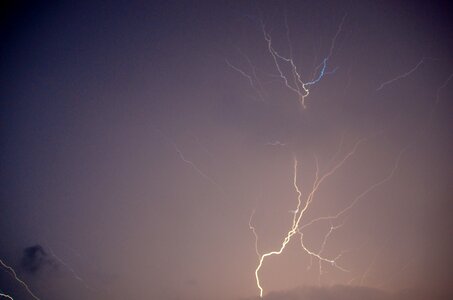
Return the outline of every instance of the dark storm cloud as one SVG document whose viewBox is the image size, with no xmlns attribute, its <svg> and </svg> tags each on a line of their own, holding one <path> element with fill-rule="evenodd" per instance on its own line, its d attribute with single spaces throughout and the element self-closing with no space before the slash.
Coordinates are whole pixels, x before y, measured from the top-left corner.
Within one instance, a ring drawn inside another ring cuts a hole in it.
<svg viewBox="0 0 453 300">
<path fill-rule="evenodd" d="M 388 292 L 374 288 L 355 286 L 338 285 L 330 287 L 322 287 L 306 286 L 286 291 L 274 292 L 269 293 L 265 298 L 267 300 L 346 300 L 420 300 L 424 299 L 439 300 L 444 300 L 451 299 L 452 294 L 443 294 L 437 291 L 418 290 L 414 289 L 403 290 L 393 293 Z"/>
<path fill-rule="evenodd" d="M 35 274 L 41 270 L 47 268 L 53 268 L 56 264 L 49 255 L 43 248 L 41 245 L 37 244 L 38 245 L 31 246 L 24 249 L 20 265 L 23 270 L 31 274 Z"/>
</svg>

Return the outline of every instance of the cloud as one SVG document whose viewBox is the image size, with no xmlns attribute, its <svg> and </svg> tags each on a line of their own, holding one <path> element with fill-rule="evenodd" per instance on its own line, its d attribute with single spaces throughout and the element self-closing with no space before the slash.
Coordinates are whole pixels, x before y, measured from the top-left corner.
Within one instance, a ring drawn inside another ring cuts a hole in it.
<svg viewBox="0 0 453 300">
<path fill-rule="evenodd" d="M 438 291 L 433 291 L 413 289 L 409 289 L 391 293 L 381 290 L 375 288 L 354 286 L 337 285 L 330 287 L 321 287 L 307 286 L 285 291 L 271 292 L 262 299 L 269 300 L 424 300 L 428 299 L 433 300 L 445 300 L 452 299 L 452 293 L 442 293 Z M 252 298 L 256 300 L 260 298 Z"/>
<path fill-rule="evenodd" d="M 25 248 L 23 251 L 23 255 L 21 261 L 21 268 L 28 273 L 35 274 L 41 270 L 48 267 L 53 267 L 57 264 L 51 259 L 48 254 L 43 248 L 43 247 L 39 245 L 36 245 Z"/>
<path fill-rule="evenodd" d="M 354 299 L 360 300 L 364 299 L 371 300 L 386 300 L 390 298 L 382 291 L 374 289 L 363 287 L 335 286 L 332 287 L 327 287 L 323 288 L 319 287 L 303 287 L 288 291 L 270 293 L 266 298 L 266 300 L 278 300 L 282 299 L 291 300 L 299 300 L 303 299 L 318 300 L 356 300 Z"/>
</svg>

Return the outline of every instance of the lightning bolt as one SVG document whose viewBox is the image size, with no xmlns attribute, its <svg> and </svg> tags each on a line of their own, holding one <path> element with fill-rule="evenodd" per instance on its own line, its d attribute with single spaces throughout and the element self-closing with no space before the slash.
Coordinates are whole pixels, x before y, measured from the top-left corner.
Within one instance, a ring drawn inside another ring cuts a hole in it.
<svg viewBox="0 0 453 300">
<path fill-rule="evenodd" d="M 182 161 L 189 165 L 202 177 L 214 185 L 221 191 L 224 193 L 224 190 L 222 186 L 215 181 L 205 173 L 193 162 L 185 157 L 181 150 L 179 149 L 177 145 L 173 143 L 173 146 L 175 150 L 179 156 Z"/>
<path fill-rule="evenodd" d="M 334 51 L 336 41 L 338 37 L 342 30 L 342 28 L 344 24 L 344 22 L 347 16 L 347 14 L 344 14 L 341 22 L 337 30 L 337 31 L 332 40 L 331 45 L 327 59 L 329 59 L 333 54 L 333 49 Z"/>
<path fill-rule="evenodd" d="M 8 298 L 9 299 L 14 300 L 11 296 L 0 292 L 0 297 Z"/>
<path fill-rule="evenodd" d="M 55 254 L 51 247 L 48 246 L 49 251 L 52 256 L 59 262 L 68 269 L 75 279 L 81 282 L 88 290 L 92 290 L 92 289 L 78 274 L 71 266 L 62 259 Z"/>
<path fill-rule="evenodd" d="M 18 277 L 14 269 L 3 262 L 4 261 L 0 259 L 0 264 L 10 272 L 16 281 L 23 285 L 31 297 L 32 296 L 34 299 L 39 300 L 40 300 L 30 289 L 28 285 L 22 280 Z"/>
<path fill-rule="evenodd" d="M 330 225 L 330 228 L 326 235 L 325 235 L 319 251 L 318 252 L 318 256 L 321 256 L 324 250 L 327 243 L 327 241 L 331 234 L 336 230 L 340 228 L 345 224 L 343 223 L 341 224 L 336 226 Z M 322 261 L 324 260 L 318 260 L 319 270 L 319 276 L 318 278 L 320 284 L 321 282 L 321 277 L 323 273 L 322 268 Z M 334 259 L 334 261 L 339 258 L 340 257 L 338 257 Z M 301 234 L 301 238 L 302 240 L 302 236 Z"/>
<path fill-rule="evenodd" d="M 237 50 L 241 55 L 247 62 L 251 71 L 251 75 L 247 73 L 243 70 L 236 66 L 232 64 L 226 59 L 225 60 L 226 64 L 234 70 L 240 73 L 243 77 L 247 78 L 251 87 L 255 90 L 259 97 L 261 101 L 265 102 L 265 98 L 266 93 L 264 89 L 260 79 L 259 79 L 256 71 L 256 67 L 253 64 L 250 58 L 238 48 Z"/>
<path fill-rule="evenodd" d="M 328 259 L 324 258 L 321 256 L 323 251 L 324 251 L 328 239 L 332 233 L 336 230 L 340 228 L 345 224 L 343 223 L 334 227 L 331 223 L 331 225 L 329 230 L 325 235 L 323 239 L 323 241 L 317 254 L 311 251 L 310 252 L 311 256 L 310 257 L 310 263 L 308 267 L 307 266 L 307 270 L 311 269 L 313 262 L 313 258 L 318 258 L 318 266 L 319 272 L 318 281 L 320 285 L 321 283 L 321 276 L 323 275 L 322 262 L 328 262 L 333 266 L 345 272 L 349 271 L 344 268 L 340 267 L 336 262 L 344 253 L 345 251 L 341 252 L 336 258 L 332 259 Z M 302 248 L 306 251 L 308 251 L 307 247 L 303 244 L 303 234 L 299 228 L 298 231 L 299 235 L 300 233 L 300 240 Z"/>
<path fill-rule="evenodd" d="M 280 77 L 283 81 L 286 87 L 298 95 L 298 99 L 303 108 L 306 108 L 305 101 L 305 97 L 308 97 L 309 91 L 305 86 L 304 82 L 302 81 L 301 76 L 298 71 L 293 59 L 291 58 L 286 58 L 282 56 L 274 49 L 272 45 L 272 41 L 271 37 L 266 31 L 264 23 L 262 23 L 262 29 L 264 36 L 265 41 L 267 42 L 267 48 L 273 59 L 275 68 L 278 72 Z M 278 59 L 285 61 L 291 65 L 291 71 L 293 76 L 294 82 L 294 87 L 290 84 L 288 79 L 282 70 Z"/>
<path fill-rule="evenodd" d="M 446 79 L 442 85 L 437 88 L 435 100 L 434 104 L 432 105 L 428 119 L 425 125 L 421 130 L 421 134 L 424 134 L 427 129 L 427 127 L 431 124 L 434 114 L 435 110 L 441 99 L 441 92 L 449 83 L 453 77 L 453 73 L 451 73 Z"/>
<path fill-rule="evenodd" d="M 259 273 L 264 263 L 266 258 L 282 254 L 287 245 L 295 234 L 300 234 L 300 243 L 304 251 L 309 255 L 316 258 L 321 261 L 329 263 L 333 266 L 343 271 L 348 271 L 335 263 L 341 254 L 337 258 L 331 259 L 325 258 L 319 253 L 312 251 L 306 247 L 303 241 L 303 234 L 299 226 L 300 223 L 304 214 L 308 209 L 316 193 L 320 186 L 325 180 L 336 172 L 356 151 L 359 145 L 365 139 L 360 139 L 355 144 L 352 150 L 346 155 L 345 155 L 341 161 L 320 177 L 319 174 L 319 170 L 318 159 L 315 157 L 316 168 L 315 179 L 311 190 L 306 199 L 304 204 L 302 204 L 302 193 L 297 183 L 298 165 L 298 161 L 296 157 L 294 157 L 294 163 L 293 186 L 297 195 L 297 205 L 294 211 L 293 219 L 291 228 L 287 233 L 279 249 L 265 253 L 259 256 L 259 263 L 255 271 L 256 284 L 260 292 L 260 297 L 263 298 L 263 288 L 260 281 Z M 257 241 L 257 235 L 255 240 Z"/>
<path fill-rule="evenodd" d="M 249 220 L 249 228 L 252 232 L 255 238 L 255 251 L 259 259 L 261 256 L 258 249 L 258 235 L 257 235 L 255 227 L 252 224 L 252 220 L 255 213 L 255 210 L 253 210 Z"/>
<path fill-rule="evenodd" d="M 382 90 L 385 86 L 401 79 L 405 78 L 410 75 L 414 72 L 423 64 L 426 59 L 427 58 L 422 58 L 413 68 L 406 72 L 394 78 L 384 82 L 375 90 L 378 91 Z"/>
<path fill-rule="evenodd" d="M 209 182 L 215 186 L 223 193 L 225 193 L 225 191 L 221 185 L 214 180 L 204 172 L 192 161 L 186 158 L 183 153 L 175 142 L 171 139 L 166 136 L 160 129 L 154 128 L 163 138 L 169 145 L 171 145 L 182 161 L 187 164 L 193 169 L 202 177 Z"/>
<path fill-rule="evenodd" d="M 264 101 L 264 96 L 263 98 L 262 92 L 255 84 L 255 82 L 251 75 L 250 75 L 238 67 L 237 67 L 229 62 L 226 58 L 225 60 L 226 64 L 234 70 L 238 72 L 243 76 L 248 79 L 249 82 L 251 86 L 257 93 L 262 101 Z M 256 77 L 256 72 L 255 75 Z"/>
<path fill-rule="evenodd" d="M 336 261 L 341 257 L 343 253 L 341 253 L 336 257 L 333 259 L 329 259 L 322 256 L 321 256 L 319 252 L 317 253 L 308 249 L 303 242 L 303 234 L 300 230 L 296 231 L 300 234 L 300 243 L 304 251 L 313 257 L 317 258 L 320 262 L 327 262 L 331 264 L 333 266 L 345 272 L 349 272 L 348 270 L 338 265 L 338 264 Z"/>
<path fill-rule="evenodd" d="M 298 70 L 293 58 L 293 51 L 290 36 L 289 28 L 286 16 L 285 17 L 286 36 L 289 47 L 289 57 L 285 57 L 277 52 L 273 46 L 270 34 L 266 31 L 264 23 L 261 21 L 264 38 L 267 44 L 268 51 L 273 59 L 274 65 L 280 77 L 283 81 L 285 86 L 290 90 L 297 94 L 299 102 L 304 109 L 306 108 L 305 99 L 310 94 L 309 87 L 319 82 L 325 75 L 334 73 L 337 70 L 327 71 L 327 62 L 332 56 L 336 41 L 342 29 L 346 16 L 345 14 L 342 20 L 335 35 L 334 35 L 328 55 L 324 58 L 322 62 L 315 70 L 314 80 L 304 82 L 301 75 Z M 283 71 L 279 61 L 282 61 L 290 65 L 292 77 L 292 84 Z"/>
<path fill-rule="evenodd" d="M 286 37 L 289 50 L 289 57 L 285 57 L 278 52 L 273 45 L 271 36 L 266 30 L 264 22 L 261 19 L 261 27 L 264 38 L 267 44 L 268 51 L 271 56 L 274 63 L 274 66 L 278 73 L 276 76 L 282 80 L 286 88 L 295 93 L 302 108 L 306 109 L 305 98 L 310 94 L 310 87 L 318 83 L 325 75 L 332 74 L 338 69 L 336 68 L 330 71 L 327 71 L 327 64 L 333 53 L 336 41 L 342 29 L 347 14 L 345 14 L 332 40 L 328 55 L 323 60 L 315 69 L 314 72 L 313 79 L 306 82 L 302 80 L 301 74 L 298 70 L 293 57 L 293 50 L 290 35 L 290 31 L 286 14 L 285 15 L 285 19 Z M 256 69 L 247 56 L 239 50 L 241 54 L 247 61 L 252 72 L 252 75 L 231 63 L 226 59 L 225 61 L 228 66 L 239 73 L 248 80 L 250 85 L 257 93 L 260 99 L 264 101 L 264 89 L 256 73 Z M 292 79 L 283 71 L 282 63 L 289 65 Z"/>
<path fill-rule="evenodd" d="M 408 147 L 404 147 L 399 153 L 391 170 L 388 175 L 379 181 L 373 184 L 356 197 L 351 202 L 348 206 L 334 215 L 320 217 L 316 218 L 305 224 L 300 228 L 303 229 L 316 223 L 323 220 L 333 220 L 338 218 L 343 215 L 355 206 L 357 202 L 358 202 L 374 190 L 392 179 L 397 170 L 399 166 L 400 161 L 404 153 L 407 151 Z"/>
</svg>

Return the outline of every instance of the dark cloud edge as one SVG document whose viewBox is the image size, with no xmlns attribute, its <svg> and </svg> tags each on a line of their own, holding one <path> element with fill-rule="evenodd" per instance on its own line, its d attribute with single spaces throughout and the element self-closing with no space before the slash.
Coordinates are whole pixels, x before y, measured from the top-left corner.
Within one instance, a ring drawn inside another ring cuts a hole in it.
<svg viewBox="0 0 453 300">
<path fill-rule="evenodd" d="M 282 291 L 270 292 L 261 299 L 265 300 L 429 300 L 449 300 L 453 299 L 453 293 L 450 291 L 442 291 L 418 288 L 412 288 L 402 289 L 398 291 L 392 292 L 376 288 L 359 286 L 345 285 L 336 285 L 328 287 L 306 286 L 298 287 L 294 289 Z M 256 300 L 261 298 L 258 297 L 251 298 L 245 298 L 241 300 Z"/>
</svg>

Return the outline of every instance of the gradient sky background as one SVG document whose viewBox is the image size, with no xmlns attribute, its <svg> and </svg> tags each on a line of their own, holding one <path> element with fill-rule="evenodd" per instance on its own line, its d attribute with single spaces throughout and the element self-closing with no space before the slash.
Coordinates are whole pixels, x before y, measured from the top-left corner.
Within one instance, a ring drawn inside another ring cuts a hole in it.
<svg viewBox="0 0 453 300">
<path fill-rule="evenodd" d="M 261 253 L 278 249 L 291 224 L 298 197 L 292 184 L 294 156 L 299 160 L 298 184 L 306 197 L 315 177 L 315 155 L 322 175 L 345 156 L 360 138 L 367 138 L 345 164 L 323 183 L 301 223 L 305 224 L 317 217 L 334 214 L 348 206 L 354 198 L 388 176 L 403 151 L 393 177 L 364 197 L 339 220 L 319 222 L 304 231 L 304 242 L 313 251 L 318 251 L 331 225 L 344 225 L 330 235 L 323 254 L 331 259 L 345 251 L 337 262 L 350 271 L 346 273 L 323 263 L 324 274 L 320 277 L 316 258 L 310 270 L 310 257 L 301 248 L 296 235 L 281 255 L 267 259 L 260 273 L 266 299 L 448 299 L 453 278 L 452 163 L 452 14 L 446 1 L 159 1 L 73 1 L 43 4 L 2 4 L 0 56 L 1 144 L 0 259 L 14 269 L 40 299 L 200 299 L 256 299 L 259 294 L 254 275 L 258 262 L 248 221 L 252 213 Z M 345 17 L 327 65 L 328 74 L 311 88 L 304 110 L 295 93 L 285 88 L 278 76 L 262 32 L 262 20 L 277 52 L 290 56 L 285 19 L 288 25 L 293 57 L 304 81 L 312 80 L 318 66 L 329 53 L 335 35 Z M 0 291 L 17 299 L 33 299 L 5 268 L 0 268 Z M 229 63 L 251 75 L 254 69 L 263 89 L 258 93 Z M 381 84 L 404 74 L 419 65 L 410 75 L 379 88 Z"/>
</svg>

